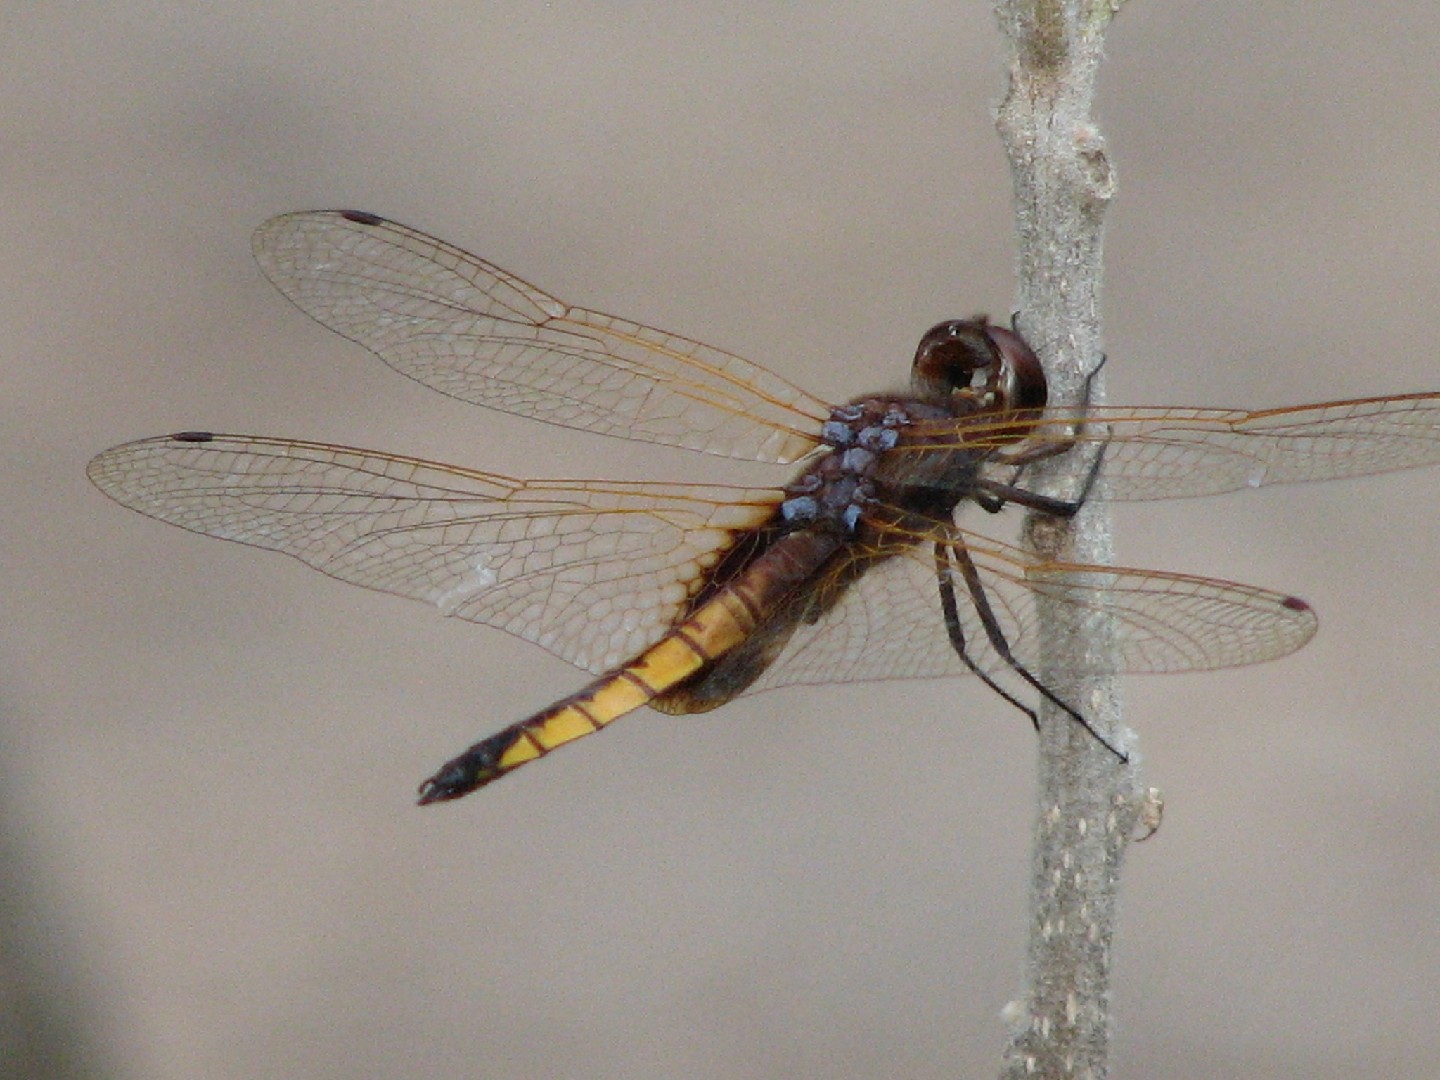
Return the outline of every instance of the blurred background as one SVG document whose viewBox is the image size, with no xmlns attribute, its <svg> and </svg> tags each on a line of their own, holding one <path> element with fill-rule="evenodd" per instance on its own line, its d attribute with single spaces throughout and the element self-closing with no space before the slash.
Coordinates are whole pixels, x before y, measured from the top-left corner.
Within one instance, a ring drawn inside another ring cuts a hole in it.
<svg viewBox="0 0 1440 1080">
<path fill-rule="evenodd" d="M 45 1075 L 19 1048 L 39 1046 L 51 1073 L 155 1080 L 440 1075 L 615 1078 L 993 1076 L 1006 1037 L 998 1013 L 1021 985 L 1035 741 L 1023 718 L 966 680 L 784 690 L 692 720 L 639 715 L 467 801 L 422 811 L 411 805 L 416 782 L 472 740 L 576 689 L 582 677 L 535 646 L 328 580 L 288 559 L 183 533 L 118 509 L 86 484 L 83 466 L 98 449 L 139 436 L 202 427 L 347 442 L 517 474 L 756 480 L 772 474 L 501 417 L 430 393 L 299 314 L 264 282 L 248 255 L 251 229 L 287 209 L 363 207 L 453 240 L 569 299 L 718 344 L 833 398 L 900 384 L 918 333 L 940 318 L 1012 307 L 1009 174 L 990 119 L 1005 82 L 989 4 L 294 4 L 185 4 L 12 4 L 0 53 L 2 579 L 0 666 L 4 1055 L 26 1077 Z M 1116 968 L 1116 1077 L 1419 1075 L 1440 1056 L 1440 748 L 1438 471 L 1120 510 L 1122 561 L 1232 578 L 1303 594 L 1323 616 L 1319 637 L 1291 660 L 1231 673 L 1128 681 L 1129 719 L 1169 806 L 1163 831 L 1129 857 Z M 1133 0 L 1112 31 L 1097 110 L 1121 183 L 1109 220 L 1106 301 L 1111 402 L 1258 406 L 1440 388 L 1439 21 L 1429 0 L 1211 5 Z"/>
</svg>

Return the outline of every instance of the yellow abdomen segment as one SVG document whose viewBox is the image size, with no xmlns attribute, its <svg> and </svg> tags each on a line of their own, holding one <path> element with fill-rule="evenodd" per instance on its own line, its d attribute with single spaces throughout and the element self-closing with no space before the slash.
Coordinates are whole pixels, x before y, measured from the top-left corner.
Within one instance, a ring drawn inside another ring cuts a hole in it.
<svg viewBox="0 0 1440 1080">
<path fill-rule="evenodd" d="M 574 695 L 479 742 L 447 764 L 420 786 L 420 804 L 456 799 L 565 744 L 600 730 L 612 721 L 644 705 L 741 643 L 755 628 L 760 612 L 740 589 L 726 587 L 629 664 L 600 677 Z"/>
</svg>

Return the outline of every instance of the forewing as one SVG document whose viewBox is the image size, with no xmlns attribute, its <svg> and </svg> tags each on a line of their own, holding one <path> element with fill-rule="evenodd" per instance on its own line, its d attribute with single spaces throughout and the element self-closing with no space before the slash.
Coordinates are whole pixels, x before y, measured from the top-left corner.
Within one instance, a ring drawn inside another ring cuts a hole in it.
<svg viewBox="0 0 1440 1080">
<path fill-rule="evenodd" d="M 572 428 L 760 461 L 790 462 L 812 449 L 828 406 L 767 370 L 740 357 L 664 331 L 568 305 L 503 270 L 440 240 L 373 215 L 329 211 L 289 214 L 269 220 L 254 234 L 253 249 L 263 272 L 282 293 L 319 322 L 376 353 L 392 368 L 442 393 L 472 403 Z"/>
<path fill-rule="evenodd" d="M 1078 437 L 1083 447 L 1072 458 L 1076 474 L 1082 474 L 1092 460 L 1089 448 L 1102 447 L 1106 495 L 1117 500 L 1142 500 L 1210 495 L 1253 487 L 1368 475 L 1440 463 L 1440 394 L 1428 393 L 1345 401 L 1257 411 L 1212 409 L 1099 407 L 1089 410 Z M 1003 424 L 987 420 L 973 426 L 969 436 L 977 445 L 1011 449 L 1019 432 L 1036 442 L 1063 442 L 1073 435 L 1081 414 L 1054 412 L 1037 421 Z"/>
<path fill-rule="evenodd" d="M 433 604 L 441 613 L 507 630 L 588 671 L 601 672 L 630 659 L 664 632 L 736 533 L 765 519 L 781 496 L 772 490 L 686 485 L 525 481 L 372 451 L 317 443 L 254 437 L 217 435 L 152 438 L 115 447 L 92 459 L 87 473 L 101 491 L 130 509 L 199 533 L 286 553 L 340 580 Z"/>
<path fill-rule="evenodd" d="M 1306 644 L 1318 626 L 1314 611 L 1294 597 L 1229 581 L 1148 570 L 1047 562 L 978 534 L 956 529 L 953 544 L 962 544 L 976 566 L 998 628 L 1015 659 L 1034 673 L 1042 669 L 1037 601 L 1043 598 L 1067 609 L 1074 618 L 1110 618 L 1096 624 L 1095 642 L 1114 644 L 1086 656 L 1065 658 L 1066 669 L 1077 674 L 1185 672 L 1243 665 L 1285 656 Z M 933 547 L 926 542 L 869 570 L 817 623 L 801 626 L 782 655 L 752 688 L 759 691 L 783 685 L 957 675 L 967 671 L 949 639 L 940 605 Z M 963 582 L 954 579 L 959 617 L 969 654 L 983 672 L 1001 674 L 1009 667 L 991 642 Z"/>
</svg>

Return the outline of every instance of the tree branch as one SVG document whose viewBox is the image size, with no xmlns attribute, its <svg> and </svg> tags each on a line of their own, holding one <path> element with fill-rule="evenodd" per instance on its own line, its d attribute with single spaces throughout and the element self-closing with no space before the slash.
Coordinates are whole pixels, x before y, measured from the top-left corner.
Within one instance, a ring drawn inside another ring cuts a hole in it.
<svg viewBox="0 0 1440 1080">
<path fill-rule="evenodd" d="M 1085 379 L 1102 357 L 1099 301 L 1102 272 L 1103 217 L 1115 187 L 1103 141 L 1089 113 L 1103 36 L 1119 0 L 997 0 L 997 16 L 1009 50 L 1009 87 L 996 121 L 1012 166 L 1019 251 L 1020 328 L 1045 362 L 1053 404 L 1079 403 L 1086 389 Z M 1071 718 L 1042 702 L 1037 823 L 1032 866 L 1030 935 L 1024 996 L 1005 1010 L 1012 1027 L 1003 1076 L 1010 1078 L 1104 1077 L 1108 1071 L 1110 976 L 1118 884 L 1123 857 L 1139 803 L 1134 765 L 1126 766 Z M 1104 619 L 1079 619 L 1062 605 L 1041 607 L 1045 662 L 1039 676 L 1116 746 L 1126 746 L 1113 677 L 1067 677 L 1064 670 L 1104 652 L 1112 630 Z M 1111 562 L 1110 518 L 1100 497 L 1068 523 L 1032 512 L 1024 526 L 1028 543 L 1043 556 L 1088 563 Z M 1075 493 L 1049 487 L 1059 481 L 1040 467 L 1033 477 L 1036 487 L 1064 496 Z M 1088 387 L 1093 401 L 1104 392 L 1099 377 Z"/>
</svg>

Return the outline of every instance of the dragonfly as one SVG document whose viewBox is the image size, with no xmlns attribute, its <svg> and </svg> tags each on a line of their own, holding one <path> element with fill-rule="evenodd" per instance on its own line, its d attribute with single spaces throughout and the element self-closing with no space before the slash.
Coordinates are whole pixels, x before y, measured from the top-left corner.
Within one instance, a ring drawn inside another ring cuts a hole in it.
<svg viewBox="0 0 1440 1080">
<path fill-rule="evenodd" d="M 645 705 L 672 715 L 707 711 L 747 694 L 795 685 L 972 674 L 1039 723 L 1023 695 L 1047 699 L 1126 758 L 1041 678 L 1041 607 L 1107 619 L 1107 648 L 1065 662 L 1064 675 L 1196 671 L 1254 663 L 1291 654 L 1314 636 L 1318 619 L 1309 604 L 1289 594 L 1192 574 L 1057 561 L 958 524 L 965 509 L 997 515 L 1010 505 L 1061 518 L 1074 515 L 1093 488 L 1118 501 L 1203 496 L 1274 484 L 1358 476 L 1440 462 L 1440 393 L 1420 393 L 1259 410 L 1051 405 L 1040 360 L 1018 332 L 979 317 L 941 322 L 920 339 L 906 391 L 864 395 L 836 405 L 737 355 L 649 326 L 576 307 L 453 245 L 367 212 L 325 211 L 281 215 L 258 228 L 252 246 L 264 275 L 305 314 L 371 351 L 394 370 L 452 398 L 566 428 L 792 468 L 785 483 L 764 487 L 613 480 L 520 479 L 396 454 L 304 440 L 188 431 L 121 444 L 94 457 L 87 474 L 100 491 L 130 509 L 201 534 L 282 552 L 340 580 L 429 603 L 444 615 L 501 629 L 541 647 L 594 676 L 582 689 L 472 745 L 420 785 L 420 804 L 454 800 Z M 1068 500 L 1034 491 L 1025 480 L 1038 462 L 1073 475 L 1077 496 Z"/>
</svg>

